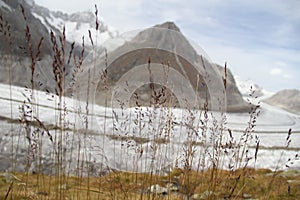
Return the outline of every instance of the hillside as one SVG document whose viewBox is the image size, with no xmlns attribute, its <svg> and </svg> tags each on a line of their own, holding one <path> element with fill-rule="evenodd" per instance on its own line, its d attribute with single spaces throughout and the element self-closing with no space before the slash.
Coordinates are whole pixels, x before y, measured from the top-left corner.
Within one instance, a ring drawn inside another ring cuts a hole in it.
<svg viewBox="0 0 300 200">
<path fill-rule="evenodd" d="M 173 22 L 168 22 L 143 30 L 130 40 L 114 45 L 119 47 L 115 48 L 106 55 L 99 56 L 90 51 L 92 47 L 88 47 L 90 43 L 87 32 L 92 28 L 96 20 L 92 13 L 86 12 L 67 14 L 60 12 L 53 12 L 36 4 L 32 1 L 15 0 L 11 1 L 3 1 L 0 8 L 3 16 L 3 24 L 6 19 L 11 26 L 11 43 L 7 42 L 6 36 L 2 34 L 1 39 L 7 46 L 2 46 L 0 58 L 0 82 L 26 87 L 31 87 L 31 72 L 32 60 L 30 54 L 30 47 L 35 55 L 38 50 L 37 46 L 42 37 L 43 39 L 40 56 L 34 60 L 35 68 L 34 78 L 35 88 L 56 93 L 57 89 L 54 80 L 53 65 L 57 56 L 53 50 L 54 45 L 48 32 L 53 29 L 58 45 L 60 55 L 62 52 L 59 40 L 64 24 L 66 28 L 65 57 L 64 85 L 66 95 L 72 95 L 72 90 L 68 90 L 71 82 L 74 65 L 66 62 L 71 46 L 71 41 L 75 41 L 75 44 L 80 44 L 83 35 L 85 35 L 85 47 L 83 68 L 85 70 L 78 79 L 82 92 L 75 92 L 86 99 L 86 90 L 90 90 L 89 94 L 93 102 L 103 105 L 113 99 L 115 103 L 120 98 L 127 101 L 130 106 L 140 105 L 147 106 L 151 104 L 156 104 L 167 106 L 207 108 L 213 110 L 225 110 L 231 112 L 245 112 L 249 110 L 249 106 L 243 99 L 241 94 L 237 88 L 234 78 L 229 69 L 226 69 L 227 80 L 226 91 L 224 85 L 225 69 L 215 64 L 204 55 L 197 52 Z M 121 38 L 116 31 L 112 31 L 100 20 L 99 34 L 97 38 L 100 42 L 107 39 Z M 26 24 L 28 24 L 32 40 L 30 45 L 26 39 L 25 32 Z M 77 56 L 81 53 L 80 46 L 75 46 L 73 54 Z M 124 93 L 123 89 L 125 81 L 131 89 Z M 24 5 L 25 21 L 20 9 L 19 4 Z M 104 49 L 100 47 L 97 51 L 101 54 Z M 108 88 L 109 92 L 102 92 Z M 105 72 L 105 78 L 101 73 Z M 92 35 L 97 34 L 92 31 Z"/>
<path fill-rule="evenodd" d="M 0 33 L 0 40 L 1 44 L 0 49 L 0 82 L 25 87 L 31 87 L 32 68 L 34 65 L 34 77 L 33 77 L 35 88 L 48 91 L 55 92 L 56 88 L 54 81 L 53 69 L 52 66 L 54 62 L 54 53 L 53 49 L 54 45 L 51 41 L 50 30 L 39 19 L 35 17 L 32 11 L 34 5 L 34 1 L 14 0 L 3 0 L 1 3 L 0 10 L 2 29 Z M 70 78 L 72 69 L 71 65 L 65 63 L 65 70 L 64 75 L 66 78 L 66 86 Z M 54 36 L 58 45 L 57 49 L 61 48 L 59 38 L 62 34 L 57 30 L 53 30 Z M 69 52 L 72 44 L 66 41 L 64 45 L 65 47 L 65 52 Z M 74 55 L 80 55 L 80 50 L 76 46 L 73 51 Z M 21 6 L 21 4 L 23 8 L 23 12 Z"/>
<path fill-rule="evenodd" d="M 227 78 L 228 78 L 226 95 L 223 81 L 224 73 L 224 68 L 212 63 L 205 55 L 199 55 L 182 33 L 178 27 L 172 22 L 165 22 L 165 23 L 148 28 L 140 32 L 134 37 L 116 49 L 101 57 L 97 61 L 97 66 L 93 65 L 86 67 L 80 78 L 81 81 L 82 95 L 84 99 L 88 86 L 83 84 L 88 82 L 87 77 L 91 78 L 90 82 L 96 84 L 90 87 L 90 91 L 95 91 L 95 102 L 101 105 L 105 105 L 105 101 L 109 102 L 111 99 L 114 106 L 118 106 L 118 101 L 121 100 L 127 105 L 133 106 L 138 105 L 148 106 L 150 104 L 158 104 L 167 106 L 171 104 L 177 107 L 186 107 L 186 100 L 192 108 L 195 105 L 203 107 L 208 100 L 208 109 L 218 110 L 223 99 L 227 100 L 226 110 L 232 112 L 242 112 L 247 111 L 249 107 L 244 101 L 235 84 L 234 79 L 229 69 L 227 69 Z M 101 80 L 97 75 L 105 71 L 105 80 Z"/>
<path fill-rule="evenodd" d="M 31 11 L 32 5 L 30 1 L 20 0 L 1 0 L 0 9 L 1 20 L 0 23 L 2 24 L 1 28 L 2 30 L 0 40 L 1 44 L 0 49 L 0 54 L 10 54 L 10 53 L 19 57 L 29 57 L 28 47 L 25 36 L 26 23 L 28 24 L 30 31 L 32 42 L 32 46 L 35 47 L 39 44 L 40 38 L 44 37 L 44 39 L 43 43 L 41 47 L 41 56 L 44 56 L 50 53 L 51 49 L 51 45 L 50 37 L 45 37 L 45 36 L 49 35 L 49 30 L 36 18 L 34 16 Z M 24 19 L 21 9 L 20 5 L 24 6 L 24 13 L 26 17 L 26 22 Z M 11 38 L 10 42 L 8 38 L 8 33 L 5 35 L 5 31 L 10 32 Z M 13 43 L 9 47 L 9 42 Z M 21 50 L 20 47 L 25 48 L 24 50 Z M 36 49 L 34 47 L 33 52 L 34 50 L 36 54 Z M 10 27 L 8 31 L 6 26 Z"/>
<path fill-rule="evenodd" d="M 88 55 L 92 48 L 89 38 L 88 30 L 90 30 L 93 38 L 97 38 L 97 43 L 99 47 L 99 51 L 103 50 L 100 46 L 106 39 L 114 37 L 118 34 L 116 31 L 111 31 L 100 19 L 98 33 L 96 33 L 95 26 L 96 18 L 94 13 L 90 12 L 81 12 L 70 14 L 66 14 L 62 12 L 54 12 L 41 6 L 36 5 L 34 1 L 16 0 L 1 0 L 0 3 L 0 44 L 0 83 L 10 83 L 14 85 L 25 87 L 31 87 L 31 65 L 35 64 L 34 80 L 35 88 L 42 90 L 46 90 L 55 93 L 57 89 L 55 85 L 52 65 L 55 61 L 54 45 L 51 39 L 50 31 L 53 31 L 56 42 L 56 49 L 58 49 L 58 54 L 62 54 L 62 46 L 64 46 L 65 58 L 64 64 L 65 68 L 64 74 L 65 78 L 65 87 L 68 88 L 72 77 L 72 73 L 74 69 L 73 56 L 81 56 L 82 48 L 82 41 L 83 35 L 85 45 L 84 56 Z M 60 41 L 60 37 L 62 37 L 63 27 L 65 27 L 66 40 L 63 45 Z M 72 51 L 73 55 L 70 63 L 67 62 L 73 41 L 75 45 Z M 20 4 L 24 9 L 25 21 Z M 37 47 L 42 39 L 40 48 Z M 33 61 L 31 57 L 36 57 Z M 38 57 L 35 56 L 40 52 Z M 24 31 L 27 29 L 28 24 L 28 31 Z M 62 56 L 58 56 L 62 59 Z"/>
<path fill-rule="evenodd" d="M 300 91 L 295 89 L 293 89 L 288 90 L 283 90 L 278 92 L 269 98 L 264 100 L 265 102 L 269 104 L 283 109 L 296 114 L 300 114 Z"/>
</svg>

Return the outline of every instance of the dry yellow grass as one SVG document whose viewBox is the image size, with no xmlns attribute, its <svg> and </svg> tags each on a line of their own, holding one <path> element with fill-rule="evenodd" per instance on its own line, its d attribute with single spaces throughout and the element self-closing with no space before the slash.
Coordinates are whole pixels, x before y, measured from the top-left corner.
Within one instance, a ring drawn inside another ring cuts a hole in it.
<svg viewBox="0 0 300 200">
<path fill-rule="evenodd" d="M 201 195 L 206 191 L 213 191 L 214 195 L 209 198 L 215 198 L 244 199 L 247 195 L 257 199 L 300 199 L 300 174 L 288 174 L 280 172 L 274 175 L 272 171 L 264 169 L 246 169 L 233 172 L 221 170 L 211 170 L 203 172 L 187 171 L 177 169 L 166 176 L 160 176 L 148 174 L 142 174 L 123 172 L 119 172 L 111 173 L 101 177 L 61 177 L 58 181 L 58 177 L 33 174 L 27 176 L 19 173 L 14 175 L 19 179 L 12 182 L 7 182 L 4 176 L 0 178 L 0 199 L 16 199 L 26 199 L 30 200 L 41 199 L 53 200 L 60 199 L 72 199 L 76 200 L 83 199 L 157 199 L 184 199 L 184 196 L 191 196 L 195 194 Z M 164 196 L 151 194 L 146 190 L 152 185 L 158 184 L 164 187 L 170 182 L 176 182 L 180 185 L 178 193 L 174 192 Z"/>
</svg>

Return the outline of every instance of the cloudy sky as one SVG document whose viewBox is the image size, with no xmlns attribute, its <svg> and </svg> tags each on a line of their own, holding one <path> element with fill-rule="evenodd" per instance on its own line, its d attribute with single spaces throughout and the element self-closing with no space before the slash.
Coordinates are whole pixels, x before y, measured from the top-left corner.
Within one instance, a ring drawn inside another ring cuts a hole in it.
<svg viewBox="0 0 300 200">
<path fill-rule="evenodd" d="M 174 21 L 184 34 L 203 48 L 212 60 L 217 63 L 222 65 L 226 62 L 234 74 L 240 76 L 243 80 L 251 79 L 268 90 L 275 92 L 279 90 L 288 88 L 293 89 L 300 89 L 300 1 L 298 0 L 221 0 L 191 0 L 187 1 L 179 0 L 91 0 L 35 0 L 36 3 L 47 7 L 52 10 L 58 10 L 70 13 L 77 11 L 94 10 L 94 5 L 97 4 L 100 15 L 108 25 L 113 27 L 121 32 L 144 28 L 167 21 Z"/>
</svg>

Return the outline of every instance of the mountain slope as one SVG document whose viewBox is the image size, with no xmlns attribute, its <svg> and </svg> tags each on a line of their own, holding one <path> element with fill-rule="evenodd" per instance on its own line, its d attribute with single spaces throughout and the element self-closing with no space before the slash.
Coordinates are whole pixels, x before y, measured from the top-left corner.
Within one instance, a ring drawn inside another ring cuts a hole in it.
<svg viewBox="0 0 300 200">
<path fill-rule="evenodd" d="M 278 92 L 269 98 L 264 100 L 267 103 L 272 105 L 283 109 L 296 114 L 300 114 L 300 91 L 295 89 L 294 90 L 290 89 L 291 90 L 283 90 Z"/>
<path fill-rule="evenodd" d="M 49 32 L 39 20 L 35 18 L 31 12 L 31 7 L 30 1 L 20 0 L 1 0 L 0 12 L 2 17 L 1 24 L 2 24 L 1 28 L 6 29 L 4 24 L 8 24 L 10 27 L 11 41 L 13 45 L 9 46 L 8 36 L 6 38 L 3 31 L 0 38 L 1 45 L 0 48 L 0 54 L 9 54 L 10 52 L 14 55 L 20 56 L 21 57 L 25 57 L 29 55 L 20 50 L 20 47 L 26 47 L 28 46 L 26 42 L 25 35 L 25 30 L 27 21 L 29 26 L 32 42 L 32 44 L 35 48 L 39 42 L 41 37 L 44 37 L 43 45 L 41 47 L 41 56 L 45 55 L 49 53 L 51 49 L 51 42 L 49 37 L 45 37 L 45 35 L 49 35 Z M 26 18 L 26 21 L 23 18 L 21 10 L 20 5 L 23 5 Z M 28 49 L 24 49 L 27 51 L 28 52 Z"/>
<path fill-rule="evenodd" d="M 95 66 L 85 67 L 86 70 L 81 77 L 80 87 L 82 88 L 84 99 L 88 87 L 81 83 L 88 83 L 87 77 L 91 77 L 91 82 L 97 84 L 89 90 L 95 91 L 95 101 L 102 105 L 111 100 L 113 104 L 117 101 L 126 101 L 125 104 L 133 106 L 138 105 L 148 106 L 150 104 L 164 104 L 165 107 L 170 103 L 176 106 L 185 107 L 187 102 L 189 107 L 198 106 L 203 107 L 208 100 L 208 108 L 217 110 L 220 106 L 220 101 L 224 100 L 224 87 L 223 82 L 224 68 L 218 67 L 207 59 L 204 55 L 199 55 L 173 22 L 167 22 L 144 30 L 139 33 L 131 40 L 99 59 L 99 63 Z M 228 76 L 229 78 L 227 91 L 227 111 L 238 112 L 244 112 L 249 108 L 236 87 L 233 77 L 228 69 Z M 98 74 L 104 71 L 106 75 L 105 79 L 99 81 L 99 76 L 93 77 L 94 74 Z"/>
<path fill-rule="evenodd" d="M 67 58 L 71 48 L 71 42 L 76 41 L 73 51 L 73 55 L 79 56 L 81 53 L 82 35 L 85 34 L 85 52 L 84 56 L 89 53 L 88 43 L 90 45 L 88 35 L 82 31 L 88 32 L 88 29 L 91 29 L 93 39 L 96 35 L 93 27 L 96 20 L 93 13 L 77 13 L 69 15 L 61 12 L 52 12 L 47 9 L 37 5 L 33 1 L 17 0 L 0 0 L 0 51 L 0 82 L 5 83 L 9 83 L 20 86 L 31 87 L 31 74 L 32 62 L 35 66 L 34 79 L 35 88 L 55 92 L 56 88 L 54 78 L 52 65 L 54 61 L 54 55 L 53 44 L 51 41 L 50 30 L 53 30 L 57 43 L 57 48 L 61 51 L 61 44 L 58 36 L 62 36 L 62 32 L 64 24 L 66 25 L 66 42 L 64 43 L 66 56 L 64 65 L 65 65 L 65 85 L 66 87 L 70 84 L 73 69 L 72 62 L 67 63 Z M 101 22 L 99 25 L 99 34 L 97 40 L 99 44 L 105 39 L 113 37 L 114 32 L 107 31 L 107 27 Z M 43 37 L 40 49 L 40 57 L 32 61 L 31 50 L 34 58 L 38 51 L 38 44 Z M 26 24 L 30 33 L 31 42 L 28 42 L 26 38 Z M 23 6 L 26 19 L 24 19 L 20 5 Z"/>
<path fill-rule="evenodd" d="M 243 112 L 248 110 L 249 106 L 244 100 L 243 98 L 243 94 L 240 91 L 237 85 L 237 83 L 230 69 L 227 68 L 226 70 L 227 75 L 226 80 L 226 95 L 227 107 L 227 111 L 234 112 Z M 224 74 L 224 67 L 221 66 L 216 64 L 217 68 L 218 69 L 220 74 Z"/>
<path fill-rule="evenodd" d="M 35 63 L 34 84 L 42 90 L 46 89 L 54 92 L 55 88 L 55 84 L 53 79 L 52 64 L 52 46 L 49 31 L 39 20 L 35 18 L 31 11 L 33 1 L 15 0 L 1 0 L 0 13 L 2 17 L 0 22 L 2 25 L 2 32 L 0 32 L 0 83 L 8 83 L 15 85 L 31 88 L 31 73 L 32 63 Z M 43 40 L 40 47 L 40 56 L 35 60 L 31 60 L 30 51 L 34 58 L 38 51 L 38 44 L 43 37 Z M 30 35 L 30 42 L 27 41 L 26 36 L 26 23 L 28 26 L 27 34 Z M 25 20 L 22 13 L 20 5 L 24 7 Z M 71 71 L 68 66 L 65 71 Z"/>
</svg>

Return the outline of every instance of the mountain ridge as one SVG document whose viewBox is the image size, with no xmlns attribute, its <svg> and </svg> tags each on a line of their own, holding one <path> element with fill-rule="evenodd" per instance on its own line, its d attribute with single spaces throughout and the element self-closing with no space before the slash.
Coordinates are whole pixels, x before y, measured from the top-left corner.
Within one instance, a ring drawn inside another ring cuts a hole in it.
<svg viewBox="0 0 300 200">
<path fill-rule="evenodd" d="M 98 37 L 97 44 L 99 47 L 104 42 L 109 39 L 116 37 L 119 33 L 115 30 L 105 24 L 103 20 L 98 18 L 98 34 L 95 28 L 96 26 L 96 18 L 95 14 L 89 11 L 76 12 L 71 14 L 65 13 L 61 11 L 52 11 L 45 7 L 34 4 L 32 8 L 33 15 L 41 21 L 49 30 L 52 29 L 58 31 L 62 31 L 64 26 L 66 31 L 66 37 L 69 42 L 74 42 L 78 45 L 82 45 L 82 38 L 84 35 L 85 41 L 85 45 L 92 46 L 90 42 L 88 29 L 90 31 L 93 38 L 97 36 Z"/>
<path fill-rule="evenodd" d="M 280 108 L 290 112 L 296 114 L 300 115 L 300 90 L 294 89 L 284 89 L 286 90 L 282 90 L 276 93 L 272 96 L 266 99 L 263 101 L 269 104 Z"/>
<path fill-rule="evenodd" d="M 157 94 L 164 90 L 168 95 L 161 94 L 157 96 L 166 97 L 158 103 L 166 103 L 170 100 L 165 96 L 179 96 L 174 94 L 178 89 L 177 94 L 184 93 L 185 99 L 189 101 L 190 105 L 204 105 L 208 97 L 210 102 L 217 101 L 224 99 L 223 82 L 224 68 L 216 65 L 203 55 L 199 55 L 177 26 L 172 22 L 169 21 L 143 30 L 130 40 L 102 57 L 96 67 L 96 71 L 99 66 L 106 66 L 106 68 L 99 69 L 91 75 L 101 73 L 101 70 L 105 71 L 107 74 L 106 84 L 100 81 L 94 81 L 93 77 L 90 81 L 99 83 L 92 90 L 96 90 L 95 99 L 96 103 L 103 105 L 106 98 L 102 96 L 107 88 L 112 94 L 114 89 L 119 88 L 120 81 L 124 81 L 132 87 L 128 93 L 135 94 L 140 92 L 138 103 L 134 99 L 130 99 L 130 105 L 136 105 L 149 106 L 151 103 L 151 91 Z M 249 110 L 249 106 L 243 99 L 235 84 L 234 78 L 229 69 L 227 69 L 228 80 L 227 105 L 227 111 L 236 112 L 245 112 Z M 169 76 L 174 75 L 175 79 L 171 80 L 162 76 L 166 68 L 170 69 Z M 87 79 L 89 72 L 94 69 L 92 65 L 79 80 Z M 196 93 L 199 95 L 194 103 L 192 95 Z M 85 95 L 88 88 L 86 85 L 82 90 Z M 215 109 L 219 108 L 219 102 L 215 102 Z M 164 85 L 164 80 L 173 85 Z M 106 55 L 110 60 L 106 64 Z M 177 74 L 171 74 L 172 70 L 175 70 Z M 125 99 L 130 97 L 123 93 L 126 97 Z M 210 110 L 213 104 L 208 106 Z M 174 101 L 180 102 L 180 100 L 176 99 Z M 112 95 L 108 99 L 112 100 Z M 183 80 L 184 84 L 179 83 Z M 154 73 L 156 75 L 151 78 Z M 146 65 L 149 65 L 148 70 Z M 152 86 L 150 84 L 154 81 Z M 88 82 L 87 80 L 82 82 Z M 121 99 L 124 99 L 124 95 Z"/>
<path fill-rule="evenodd" d="M 50 91 L 55 93 L 55 85 L 52 67 L 54 59 L 53 43 L 51 41 L 50 31 L 52 30 L 59 46 L 60 46 L 59 37 L 63 35 L 62 31 L 64 26 L 66 39 L 65 45 L 65 52 L 69 53 L 72 47 L 71 43 L 75 42 L 74 48 L 72 52 L 74 56 L 80 56 L 82 51 L 83 35 L 84 37 L 84 56 L 88 55 L 92 49 L 91 43 L 89 37 L 89 29 L 93 38 L 98 46 L 98 51 L 103 51 L 102 43 L 109 38 L 119 35 L 117 31 L 110 31 L 108 27 L 102 20 L 98 20 L 99 26 L 98 35 L 95 28 L 96 18 L 95 13 L 89 12 L 79 12 L 71 14 L 67 14 L 59 11 L 55 12 L 51 11 L 47 8 L 38 5 L 32 0 L 28 1 L 22 0 L 1 0 L 0 3 L 1 26 L 0 39 L 1 44 L 0 49 L 0 82 L 5 83 L 10 83 L 14 85 L 25 87 L 30 87 L 31 83 L 31 66 L 32 62 L 30 52 L 31 50 L 35 56 L 38 51 L 38 44 L 42 38 L 42 42 L 40 48 L 40 55 L 34 62 L 36 66 L 35 71 L 34 83 L 36 89 Z M 65 73 L 66 77 L 66 86 L 70 84 L 73 67 L 70 63 L 65 63 L 66 69 Z M 26 40 L 26 34 L 27 24 L 31 43 Z M 9 77 L 9 68 L 12 72 Z M 24 12 L 25 20 L 22 12 Z M 21 4 L 23 8 L 21 10 Z"/>
<path fill-rule="evenodd" d="M 108 72 L 111 76 L 110 81 L 111 86 L 114 86 L 116 80 L 124 75 L 124 72 L 130 71 L 134 66 L 146 64 L 151 57 L 151 64 L 160 64 L 173 66 L 178 75 L 189 81 L 189 83 L 184 83 L 194 88 L 184 95 L 190 96 L 194 92 L 199 93 L 200 97 L 199 101 L 203 105 L 205 99 L 220 99 L 222 91 L 214 92 L 217 88 L 223 87 L 223 82 L 224 68 L 214 64 L 204 55 L 199 55 L 190 43 L 181 32 L 179 27 L 173 22 L 168 21 L 143 30 L 130 40 L 110 52 L 109 57 L 115 62 L 110 64 Z M 9 13 L 9 7 L 14 9 L 12 16 L 15 12 L 19 12 L 18 19 L 22 17 L 17 4 L 23 2 L 28 19 L 29 26 L 34 27 L 33 31 L 41 35 L 32 35 L 33 38 L 40 38 L 48 34 L 51 29 L 61 36 L 60 30 L 64 25 L 63 21 L 69 21 L 73 27 L 70 32 L 73 32 L 78 38 L 73 38 L 78 44 L 82 36 L 79 33 L 82 27 L 86 29 L 92 28 L 95 22 L 96 18 L 92 12 L 83 12 L 72 14 L 68 14 L 61 12 L 53 12 L 46 8 L 37 5 L 32 1 L 27 2 L 22 0 L 8 1 L 6 0 L 1 7 L 2 11 Z M 46 37 L 44 45 L 47 49 L 42 51 L 47 53 L 43 53 L 43 57 L 42 61 L 37 63 L 36 75 L 43 78 L 36 77 L 36 84 L 44 83 L 40 90 L 46 89 L 55 93 L 54 83 L 52 79 L 53 73 L 51 67 L 43 67 L 51 65 L 52 60 L 51 47 L 51 41 Z M 228 68 L 228 86 L 226 94 L 228 103 L 227 106 L 229 111 L 238 112 L 245 112 L 250 107 L 243 100 L 241 95 L 236 86 L 235 79 Z M 21 65 L 30 66 L 30 60 L 26 58 L 14 63 L 14 73 L 12 77 L 12 83 L 21 86 L 29 86 L 30 82 L 29 78 L 24 79 L 23 77 L 30 77 L 30 69 L 22 69 Z M 98 40 L 102 40 L 101 33 L 108 35 L 107 39 L 111 39 L 117 36 L 118 32 L 110 32 L 105 23 L 100 23 L 100 35 Z M 142 104 L 149 100 L 149 94 L 145 95 L 149 89 L 149 85 L 145 85 L 139 89 L 145 98 Z M 0 68 L 1 72 L 0 82 L 7 82 L 7 69 Z M 71 77 L 72 67 L 67 65 L 67 75 L 66 84 L 70 83 Z M 24 28 L 24 24 L 15 23 L 20 33 Z M 98 84 L 95 89 L 97 92 L 102 91 L 103 87 Z M 117 67 L 112 67 L 122 64 L 123 61 L 128 64 L 121 68 Z M 178 85 L 175 87 L 181 87 L 181 90 L 187 92 L 185 87 Z M 121 60 L 113 60 L 113 59 L 122 54 Z M 157 86 L 157 90 L 161 90 L 165 87 Z M 102 65 L 105 66 L 105 61 L 96 66 Z M 209 74 L 209 78 L 205 78 L 205 73 Z M 97 69 L 98 73 L 95 73 L 96 77 L 101 69 Z M 201 77 L 195 76 L 200 72 Z M 202 89 L 194 89 L 198 87 L 202 87 Z M 66 31 L 67 39 L 69 33 Z M 16 19 L 13 22 L 21 21 Z M 87 35 L 84 40 L 88 40 Z M 20 53 L 21 57 L 25 55 Z M 88 76 L 82 79 L 86 80 Z M 202 84 L 197 86 L 198 82 Z M 206 95 L 209 90 L 209 96 Z M 172 90 L 167 93 L 171 94 Z M 65 29 L 68 30 L 68 25 Z M 2 60 L 2 65 L 5 65 Z M 18 39 L 24 42 L 24 40 Z"/>
</svg>

